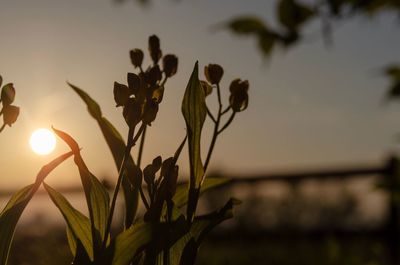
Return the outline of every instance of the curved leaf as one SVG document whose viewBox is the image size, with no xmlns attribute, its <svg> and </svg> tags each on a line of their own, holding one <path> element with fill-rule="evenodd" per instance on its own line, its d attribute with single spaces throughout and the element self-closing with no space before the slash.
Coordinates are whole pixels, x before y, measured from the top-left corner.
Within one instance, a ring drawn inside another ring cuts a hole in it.
<svg viewBox="0 0 400 265">
<path fill-rule="evenodd" d="M 117 236 L 109 248 L 109 251 L 113 253 L 112 258 L 112 265 L 127 265 L 134 257 L 138 250 L 142 248 L 152 240 L 153 234 L 153 230 L 152 225 L 148 223 L 141 222 L 134 225 Z"/>
<path fill-rule="evenodd" d="M 226 184 L 230 182 L 232 180 L 225 178 L 221 178 L 217 177 L 219 178 L 205 178 L 200 191 L 200 195 L 214 188 L 216 188 Z M 176 207 L 180 208 L 187 204 L 188 196 L 188 188 L 186 183 L 177 186 L 177 189 L 175 194 L 173 198 L 174 203 Z"/>
<path fill-rule="evenodd" d="M 121 164 L 126 146 L 123 139 L 117 130 L 102 114 L 100 107 L 97 102 L 92 99 L 85 91 L 69 83 L 67 84 L 74 90 L 85 103 L 91 116 L 97 121 L 102 133 L 113 156 L 117 169 L 119 169 Z M 125 205 L 125 227 L 128 228 L 133 223 L 136 213 L 138 205 L 139 192 L 138 181 L 131 183 L 129 182 L 129 178 L 124 177 L 122 183 L 124 193 Z M 127 159 L 127 176 L 134 176 L 133 168 L 136 167 L 131 156 Z"/>
<path fill-rule="evenodd" d="M 92 244 L 93 243 L 91 231 L 91 224 L 89 219 L 84 215 L 73 207 L 62 194 L 58 192 L 51 187 L 45 183 L 43 183 L 44 186 L 51 199 L 60 211 L 64 218 L 68 226 L 68 230 L 72 233 L 73 237 L 70 234 L 68 237 L 69 244 L 73 255 L 76 256 L 76 251 L 78 244 L 74 239 L 78 239 L 85 249 L 87 253 L 91 260 L 93 260 L 94 256 Z"/>
<path fill-rule="evenodd" d="M 109 194 L 102 184 L 89 170 L 83 160 L 80 153 L 78 144 L 71 136 L 64 132 L 53 128 L 56 134 L 69 145 L 74 154 L 74 160 L 79 170 L 80 175 L 85 194 L 89 212 L 92 230 L 92 233 L 94 252 L 95 257 L 97 252 L 100 249 L 103 241 L 108 240 L 109 235 L 105 235 L 106 231 L 107 221 L 110 209 L 109 208 Z"/>
<path fill-rule="evenodd" d="M 72 155 L 72 152 L 68 152 L 58 157 L 46 165 L 42 167 L 37 175 L 35 183 L 25 187 L 13 195 L 3 210 L 0 215 L 0 265 L 6 265 L 10 248 L 16 225 L 25 208 L 39 187 L 46 176 L 60 164 Z"/>
</svg>

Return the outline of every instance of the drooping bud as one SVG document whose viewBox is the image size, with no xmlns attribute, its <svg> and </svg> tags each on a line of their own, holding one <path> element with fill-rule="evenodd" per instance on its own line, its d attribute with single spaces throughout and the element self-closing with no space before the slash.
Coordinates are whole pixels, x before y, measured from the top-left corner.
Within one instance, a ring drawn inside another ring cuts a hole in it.
<svg viewBox="0 0 400 265">
<path fill-rule="evenodd" d="M 116 107 L 123 106 L 125 105 L 129 98 L 131 93 L 130 92 L 129 88 L 126 85 L 118 83 L 119 82 L 114 82 L 114 88 L 113 92 L 114 96 L 114 99 L 116 103 Z"/>
<path fill-rule="evenodd" d="M 160 59 L 162 56 L 162 52 L 160 48 L 160 42 L 159 38 L 155 35 L 153 35 L 149 37 L 149 52 L 154 64 L 157 64 Z"/>
<path fill-rule="evenodd" d="M 231 94 L 229 99 L 230 105 L 232 109 L 234 112 L 238 112 L 242 111 L 246 109 L 248 105 L 248 95 L 249 83 L 247 80 L 243 81 L 240 80 L 242 79 L 236 79 L 234 80 L 233 80 L 230 86 L 230 90 Z"/>
<path fill-rule="evenodd" d="M 18 107 L 11 105 L 4 105 L 3 110 L 3 123 L 11 127 L 13 123 L 15 123 L 19 115 L 20 111 L 19 107 Z"/>
<path fill-rule="evenodd" d="M 178 58 L 174 55 L 170 54 L 163 56 L 163 70 L 165 74 L 167 77 L 171 77 L 176 74 L 178 66 Z"/>
<path fill-rule="evenodd" d="M 203 89 L 204 93 L 206 97 L 212 93 L 213 87 L 207 82 L 203 80 L 200 80 L 200 83 Z"/>
<path fill-rule="evenodd" d="M 12 104 L 15 98 L 15 93 L 16 95 L 15 89 L 12 83 L 11 83 L 4 85 L 1 92 L 1 99 L 3 106 L 6 106 Z"/>
<path fill-rule="evenodd" d="M 130 56 L 132 64 L 136 67 L 134 68 L 140 67 L 142 67 L 141 66 L 143 62 L 144 54 L 142 50 L 138 49 L 134 49 L 130 51 Z"/>
<path fill-rule="evenodd" d="M 221 80 L 224 73 L 224 71 L 222 67 L 220 65 L 216 64 L 210 64 L 207 66 L 205 66 L 204 71 L 207 81 L 212 84 L 218 84 Z"/>
</svg>

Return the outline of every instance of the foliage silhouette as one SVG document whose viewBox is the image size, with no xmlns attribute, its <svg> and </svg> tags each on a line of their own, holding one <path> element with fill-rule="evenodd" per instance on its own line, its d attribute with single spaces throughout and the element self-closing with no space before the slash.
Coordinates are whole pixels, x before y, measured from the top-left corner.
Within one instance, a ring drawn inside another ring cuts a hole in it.
<svg viewBox="0 0 400 265">
<path fill-rule="evenodd" d="M 0 128 L 0 133 L 5 129 L 6 125 L 10 126 L 11 127 L 13 123 L 15 123 L 19 115 L 20 110 L 19 107 L 12 105 L 15 99 L 15 96 L 16 92 L 13 84 L 11 83 L 6 84 L 2 87 L 3 80 L 1 74 L 0 77 L 0 83 L 1 93 L 0 102 L 2 103 L 2 107 L 0 111 L 0 117 L 3 116 L 3 124 Z"/>
<path fill-rule="evenodd" d="M 103 115 L 100 106 L 83 90 L 73 85 L 69 84 L 87 106 L 89 113 L 97 122 L 114 158 L 118 171 L 118 176 L 111 199 L 106 188 L 90 171 L 81 155 L 78 143 L 66 132 L 53 128 L 54 132 L 68 145 L 71 151 L 61 156 L 43 168 L 34 184 L 25 188 L 12 197 L 0 217 L 0 250 L 3 254 L 2 264 L 6 264 L 14 229 L 25 207 L 43 181 L 46 175 L 67 158 L 73 155 L 80 177 L 88 209 L 88 216 L 75 209 L 62 194 L 47 184 L 43 183 L 46 191 L 66 222 L 68 243 L 73 257 L 73 264 L 119 265 L 134 264 L 194 264 L 198 250 L 206 234 L 220 223 L 233 216 L 233 208 L 239 202 L 232 198 L 220 209 L 206 215 L 196 216 L 196 209 L 201 194 L 213 188 L 223 185 L 229 181 L 225 179 L 206 178 L 206 171 L 218 136 L 231 124 L 236 113 L 246 109 L 248 102 L 248 81 L 233 80 L 230 87 L 229 105 L 223 110 L 220 88 L 220 82 L 223 76 L 223 68 L 213 63 L 205 67 L 205 76 L 207 81 L 199 80 L 199 67 L 197 61 L 187 86 L 182 104 L 182 111 L 186 124 L 187 136 L 182 140 L 173 156 L 164 159 L 159 156 L 146 166 L 141 167 L 141 158 L 144 148 L 146 131 L 156 119 L 160 103 L 162 102 L 167 81 L 178 72 L 178 58 L 171 54 L 163 55 L 158 37 L 154 35 L 149 37 L 148 47 L 151 63 L 144 71 L 143 65 L 144 53 L 139 49 L 130 50 L 131 62 L 139 73 L 127 73 L 127 85 L 114 82 L 114 99 L 117 107 L 122 107 L 122 114 L 129 129 L 126 144 L 117 130 Z M 117 198 L 121 185 L 124 193 L 125 215 L 124 224 L 119 234 L 111 235 L 111 229 Z M 214 123 L 214 132 L 204 166 L 201 157 L 200 147 L 202 127 L 207 115 Z M 179 169 L 178 160 L 187 141 L 188 143 L 190 174 L 189 184 L 178 184 Z M 206 104 L 206 97 L 212 93 L 212 89 L 216 87 L 219 106 L 216 119 Z M 3 106 L 11 106 L 15 94 L 12 85 L 3 86 L 2 99 Z M 131 150 L 139 142 L 139 152 L 136 163 L 131 155 Z M 145 213 L 141 216 L 135 215 L 140 201 L 145 206 Z M 222 117 L 228 113 L 232 114 L 223 124 Z M 183 213 L 186 206 L 186 214 Z"/>
</svg>

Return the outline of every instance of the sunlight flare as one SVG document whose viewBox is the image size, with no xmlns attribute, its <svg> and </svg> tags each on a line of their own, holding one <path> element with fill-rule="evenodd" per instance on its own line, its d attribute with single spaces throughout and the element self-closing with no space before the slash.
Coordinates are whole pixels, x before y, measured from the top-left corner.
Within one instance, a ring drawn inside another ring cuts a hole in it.
<svg viewBox="0 0 400 265">
<path fill-rule="evenodd" d="M 30 138 L 29 142 L 32 149 L 36 154 L 41 155 L 45 155 L 49 154 L 55 149 L 56 143 L 56 139 L 54 135 L 50 130 L 41 128 L 43 129 L 38 129 L 33 132 Z"/>
</svg>

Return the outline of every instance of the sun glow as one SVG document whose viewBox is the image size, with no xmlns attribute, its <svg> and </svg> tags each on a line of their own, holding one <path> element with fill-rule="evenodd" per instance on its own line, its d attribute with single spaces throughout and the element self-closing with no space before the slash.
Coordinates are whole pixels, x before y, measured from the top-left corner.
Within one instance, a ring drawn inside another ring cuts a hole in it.
<svg viewBox="0 0 400 265">
<path fill-rule="evenodd" d="M 41 155 L 45 155 L 49 154 L 55 149 L 56 143 L 56 139 L 54 135 L 50 130 L 46 129 L 36 129 L 32 134 L 29 142 L 32 149 L 36 154 Z"/>
</svg>

